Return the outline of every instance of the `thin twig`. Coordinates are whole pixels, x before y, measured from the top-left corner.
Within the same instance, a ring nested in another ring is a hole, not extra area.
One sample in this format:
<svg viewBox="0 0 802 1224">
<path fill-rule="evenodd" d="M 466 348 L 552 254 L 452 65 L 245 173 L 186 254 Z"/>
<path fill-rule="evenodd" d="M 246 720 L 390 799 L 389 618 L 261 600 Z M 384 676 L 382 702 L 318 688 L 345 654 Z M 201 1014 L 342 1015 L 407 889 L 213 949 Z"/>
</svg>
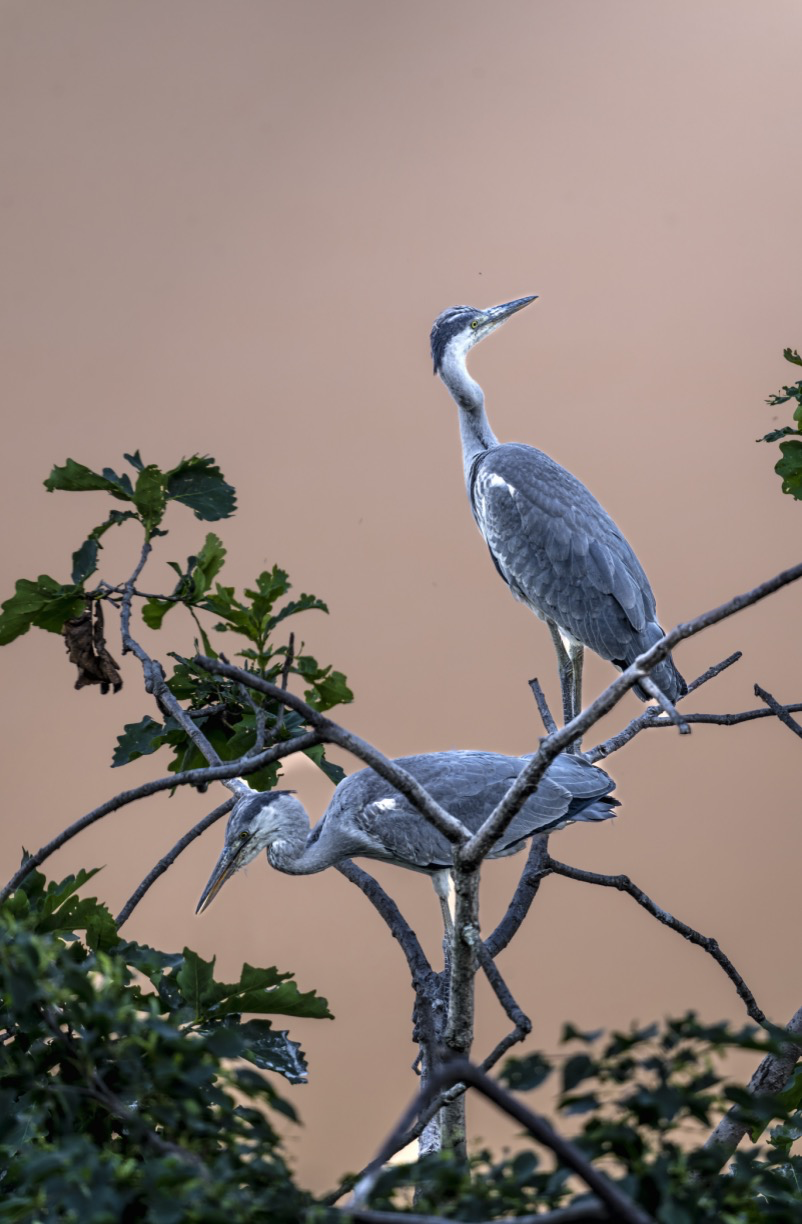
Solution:
<svg viewBox="0 0 802 1224">
<path fill-rule="evenodd" d="M 532 1030 L 532 1023 L 517 1003 L 481 939 L 477 938 L 472 940 L 477 959 L 493 991 L 507 1016 L 516 1028 L 509 1040 L 505 1038 L 506 1045 L 502 1053 L 512 1045 L 524 1040 Z M 483 1062 L 483 1067 L 486 1071 L 496 1063 L 501 1055 L 494 1051 Z"/>
<path fill-rule="evenodd" d="M 481 861 L 535 789 L 552 760 L 576 741 L 580 741 L 587 730 L 616 705 L 627 691 L 642 681 L 656 664 L 668 656 L 678 643 L 756 603 L 802 576 L 802 563 L 771 578 L 752 590 L 738 596 L 688 622 L 679 624 L 633 662 L 582 712 L 553 734 L 547 737 L 496 808 L 472 837 L 455 851 L 455 860 L 469 867 Z"/>
<path fill-rule="evenodd" d="M 747 1091 L 751 1094 L 781 1092 L 786 1086 L 802 1053 L 799 1041 L 786 1043 L 777 1052 L 769 1054 L 762 1060 L 747 1086 Z M 748 1123 L 740 1121 L 742 1111 L 734 1105 L 720 1121 L 702 1147 L 706 1149 L 716 1149 L 721 1159 L 720 1168 L 725 1164 L 749 1129 Z M 786 1027 L 787 1032 L 799 1038 L 802 1034 L 802 1006 L 794 1014 Z"/>
<path fill-rule="evenodd" d="M 173 847 L 150 871 L 125 904 L 115 920 L 118 929 L 122 926 L 153 884 L 172 864 L 187 847 L 209 827 L 229 812 L 236 801 L 236 797 L 232 796 L 208 814 L 182 837 Z"/>
<path fill-rule="evenodd" d="M 621 732 L 585 754 L 585 759 L 590 763 L 595 763 L 607 757 L 624 746 L 642 730 L 649 728 L 666 728 L 672 725 L 667 719 L 653 716 L 649 717 L 654 707 L 649 711 L 635 719 Z M 730 726 L 757 720 L 776 717 L 775 712 L 767 707 L 733 713 L 693 713 L 684 715 L 685 721 L 690 724 L 700 724 Z M 793 703 L 783 707 L 787 712 L 802 712 L 802 703 Z"/>
<path fill-rule="evenodd" d="M 505 914 L 495 929 L 485 941 L 485 947 L 489 955 L 494 959 L 508 945 L 517 932 L 527 915 L 542 880 L 548 873 L 545 863 L 548 859 L 548 834 L 543 834 L 532 837 L 525 866 L 519 879 L 517 887 Z"/>
<path fill-rule="evenodd" d="M 802 726 L 794 719 L 790 716 L 789 709 L 796 708 L 780 705 L 774 697 L 756 683 L 754 689 L 755 695 L 761 699 L 776 716 L 779 720 L 798 736 L 802 737 Z"/>
<path fill-rule="evenodd" d="M 645 676 L 641 682 L 640 686 L 651 698 L 655 700 L 660 708 L 667 717 L 669 722 L 678 727 L 681 734 L 690 734 L 690 728 L 686 721 L 673 704 L 657 685 L 652 681 L 650 676 Z"/>
<path fill-rule="evenodd" d="M 160 662 L 152 658 L 130 632 L 131 604 L 135 583 L 152 550 L 150 539 L 146 536 L 136 568 L 124 587 L 121 604 L 120 625 L 123 653 L 133 653 L 142 666 L 146 692 L 152 695 L 163 715 L 173 717 L 205 759 L 211 765 L 221 765 L 221 758 L 205 735 L 173 695 L 167 684 L 164 670 Z M 233 779 L 228 779 L 229 789 L 238 792 Z"/>
<path fill-rule="evenodd" d="M 284 664 L 282 669 L 280 686 L 283 692 L 287 692 L 290 671 L 294 658 L 294 646 L 295 640 L 294 633 L 290 632 L 289 637 L 287 651 Z M 287 706 L 283 702 L 280 707 L 280 711 L 273 732 L 274 737 L 280 734 L 283 727 Z"/>
<path fill-rule="evenodd" d="M 528 682 L 535 698 L 541 718 L 547 735 L 554 733 L 557 729 L 557 725 L 552 715 L 544 693 L 537 678 L 533 678 Z"/>
<path fill-rule="evenodd" d="M 6 900 L 28 874 L 79 833 L 106 815 L 143 798 L 183 785 L 197 785 L 214 781 L 226 782 L 233 776 L 244 776 L 256 772 L 264 766 L 298 751 L 303 751 L 320 743 L 321 739 L 315 730 L 266 749 L 259 757 L 191 770 L 152 780 L 115 796 L 75 821 L 34 854 L 29 856 L 0 892 L 0 903 Z"/>
<path fill-rule="evenodd" d="M 127 582 L 120 588 L 114 588 L 122 592 L 121 609 L 121 634 L 123 642 L 123 654 L 128 653 L 129 647 L 125 643 L 130 634 L 131 603 L 137 579 L 142 571 L 152 550 L 152 546 L 149 539 L 146 535 L 137 565 Z"/>
<path fill-rule="evenodd" d="M 365 741 L 332 721 L 290 691 L 286 691 L 254 674 L 220 660 L 198 655 L 193 661 L 198 666 L 212 673 L 240 682 L 285 704 L 302 715 L 317 733 L 321 742 L 333 743 L 362 760 L 406 797 L 450 842 L 457 844 L 465 840 L 468 833 L 463 824 L 444 810 L 412 776 Z"/>
<path fill-rule="evenodd" d="M 621 732 L 584 754 L 587 761 L 593 763 L 610 755 L 621 748 L 646 727 L 670 725 L 668 720 L 659 720 L 659 711 L 655 707 L 651 707 L 632 720 Z M 742 656 L 742 651 L 737 651 L 718 663 L 710 667 L 704 673 L 688 684 L 687 693 L 678 700 L 683 701 L 687 695 L 701 687 L 738 661 Z M 682 715 L 686 723 L 709 720 L 708 716 L 690 715 Z"/>
<path fill-rule="evenodd" d="M 739 650 L 734 652 L 722 661 L 712 666 L 699 676 L 688 684 L 685 697 L 704 685 L 740 660 L 743 656 L 743 652 Z"/>
<path fill-rule="evenodd" d="M 337 870 L 350 882 L 359 888 L 376 909 L 403 950 L 412 977 L 413 987 L 423 986 L 434 972 L 414 932 L 407 922 L 394 900 L 383 890 L 374 877 L 349 860 L 345 860 L 335 865 Z"/>
<path fill-rule="evenodd" d="M 733 983 L 751 1018 L 761 1025 L 766 1022 L 765 1013 L 761 1010 L 746 983 L 714 938 L 705 936 L 661 908 L 625 875 L 604 875 L 572 867 L 549 857 L 547 867 L 552 873 L 576 880 L 625 892 L 660 922 L 680 934 L 690 942 L 702 947 L 721 967 Z"/>
</svg>

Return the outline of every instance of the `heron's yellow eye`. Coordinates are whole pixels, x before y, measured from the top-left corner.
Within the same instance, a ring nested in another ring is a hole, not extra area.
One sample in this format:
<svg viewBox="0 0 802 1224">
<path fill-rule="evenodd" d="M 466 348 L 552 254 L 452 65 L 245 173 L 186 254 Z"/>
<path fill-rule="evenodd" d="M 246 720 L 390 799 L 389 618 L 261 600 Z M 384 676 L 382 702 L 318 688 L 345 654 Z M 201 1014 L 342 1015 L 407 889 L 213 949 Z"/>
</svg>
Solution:
<svg viewBox="0 0 802 1224">
<path fill-rule="evenodd" d="M 475 330 L 478 326 L 479 324 L 479 320 L 477 319 L 473 319 L 475 320 L 472 320 L 470 325 L 471 329 Z"/>
<path fill-rule="evenodd" d="M 240 842 L 248 840 L 248 832 L 243 830 L 238 834 Z"/>
</svg>

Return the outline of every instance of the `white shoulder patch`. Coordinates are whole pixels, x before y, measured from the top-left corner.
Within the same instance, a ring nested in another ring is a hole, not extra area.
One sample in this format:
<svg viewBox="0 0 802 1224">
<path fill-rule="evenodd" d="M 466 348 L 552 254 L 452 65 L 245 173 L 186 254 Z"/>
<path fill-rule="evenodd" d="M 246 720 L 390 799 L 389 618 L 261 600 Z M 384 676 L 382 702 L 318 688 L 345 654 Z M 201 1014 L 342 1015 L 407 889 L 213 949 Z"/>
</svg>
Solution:
<svg viewBox="0 0 802 1224">
<path fill-rule="evenodd" d="M 394 798 L 390 797 L 376 801 L 373 805 L 375 808 L 381 811 L 390 811 L 395 809 L 397 805 L 397 801 Z"/>
<path fill-rule="evenodd" d="M 504 488 L 512 497 L 516 496 L 517 492 L 516 488 L 497 473 L 491 473 L 486 480 L 487 486 L 493 488 Z"/>
</svg>

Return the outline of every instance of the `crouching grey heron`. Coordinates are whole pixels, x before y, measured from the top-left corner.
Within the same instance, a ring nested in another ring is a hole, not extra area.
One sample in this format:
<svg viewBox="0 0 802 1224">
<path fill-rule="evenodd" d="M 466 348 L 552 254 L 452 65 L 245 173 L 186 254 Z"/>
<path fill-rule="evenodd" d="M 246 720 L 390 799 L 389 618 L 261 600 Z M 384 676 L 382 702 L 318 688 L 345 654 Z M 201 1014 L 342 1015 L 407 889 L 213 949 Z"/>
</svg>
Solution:
<svg viewBox="0 0 802 1224">
<path fill-rule="evenodd" d="M 489 425 L 482 389 L 468 373 L 466 362 L 468 351 L 536 297 L 528 296 L 482 310 L 467 306 L 455 306 L 438 315 L 431 332 L 431 350 L 434 367 L 458 405 L 466 486 L 473 514 L 496 568 L 514 595 L 547 623 L 557 650 L 566 721 L 581 708 L 581 672 L 585 645 L 623 670 L 662 636 L 651 586 L 629 543 L 590 491 L 573 475 L 541 451 L 520 443 L 499 444 Z M 653 668 L 650 679 L 672 704 L 688 690 L 670 656 Z M 643 701 L 656 695 L 648 682 L 635 690 Z"/>
<path fill-rule="evenodd" d="M 323 817 L 310 832 L 308 813 L 291 791 L 256 792 L 238 799 L 229 817 L 223 850 L 199 900 L 196 913 L 205 910 L 227 880 L 265 849 L 271 867 L 288 874 L 314 874 L 354 856 L 374 859 L 431 875 L 442 901 L 452 858 L 452 845 L 392 786 L 369 767 L 350 776 L 338 785 Z M 557 829 L 572 821 L 602 821 L 614 816 L 618 801 L 609 796 L 615 785 L 607 773 L 577 757 L 561 753 L 549 766 L 535 793 L 530 796 L 489 853 L 490 859 L 517 853 L 532 835 Z M 529 760 L 483 751 L 450 751 L 399 758 L 396 762 L 428 790 L 434 799 L 472 832 L 490 815 Z"/>
</svg>

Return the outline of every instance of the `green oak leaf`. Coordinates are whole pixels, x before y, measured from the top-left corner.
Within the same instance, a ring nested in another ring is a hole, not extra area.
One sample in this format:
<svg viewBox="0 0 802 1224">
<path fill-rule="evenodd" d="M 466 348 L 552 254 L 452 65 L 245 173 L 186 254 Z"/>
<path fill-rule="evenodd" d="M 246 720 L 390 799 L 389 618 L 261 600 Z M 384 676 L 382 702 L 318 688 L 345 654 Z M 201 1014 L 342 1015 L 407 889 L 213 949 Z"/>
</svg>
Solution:
<svg viewBox="0 0 802 1224">
<path fill-rule="evenodd" d="M 236 511 L 236 490 L 226 482 L 219 468 L 211 457 L 196 455 L 182 461 L 173 469 L 166 473 L 165 479 L 167 497 L 189 507 L 198 519 L 211 521 L 229 517 Z"/>
<path fill-rule="evenodd" d="M 0 615 L 0 645 L 5 645 L 27 632 L 32 625 L 50 632 L 60 633 L 66 621 L 78 616 L 84 611 L 86 599 L 82 589 L 78 584 L 62 585 L 48 575 L 40 575 L 36 581 L 21 579 L 17 581 L 15 594 L 3 603 Z"/>
<path fill-rule="evenodd" d="M 193 1030 L 206 1037 L 217 1038 L 207 1044 L 220 1057 L 245 1059 L 263 1070 L 269 1070 L 282 1075 L 292 1083 L 305 1083 L 308 1077 L 306 1060 L 299 1043 L 289 1039 L 287 1032 L 273 1029 L 271 1022 L 263 1019 L 255 1019 L 243 1022 L 238 1014 L 234 1013 L 217 1020 L 206 1022 Z"/>
<path fill-rule="evenodd" d="M 144 623 L 150 628 L 156 630 L 160 629 L 165 616 L 179 601 L 167 599 L 149 598 L 142 608 L 141 613 Z"/>
<path fill-rule="evenodd" d="M 788 426 L 785 426 L 772 431 L 756 440 L 758 442 L 767 442 L 769 443 L 777 441 L 782 438 L 791 435 L 798 435 L 798 430 Z"/>
<path fill-rule="evenodd" d="M 165 742 L 167 728 L 146 714 L 138 723 L 124 725 L 123 734 L 117 737 L 117 746 L 113 752 L 112 767 L 122 766 L 140 757 L 152 754 Z"/>
<path fill-rule="evenodd" d="M 313 992 L 300 993 L 289 973 L 280 973 L 276 968 L 261 969 L 245 964 L 242 969 L 239 983 L 218 983 L 213 978 L 214 960 L 207 962 L 191 950 L 184 948 L 184 964 L 175 976 L 175 980 L 185 1000 L 199 1018 L 216 1019 L 232 1013 L 253 1012 L 260 1014 L 277 1014 L 303 1016 L 313 1018 L 331 1018 L 326 1001 Z"/>
<path fill-rule="evenodd" d="M 782 479 L 782 489 L 784 493 L 789 494 L 798 500 L 802 500 L 802 440 L 798 441 L 789 441 L 780 443 L 782 457 L 777 463 L 774 470 Z"/>
<path fill-rule="evenodd" d="M 82 464 L 68 458 L 64 466 L 55 466 L 44 484 L 47 491 L 106 491 L 119 500 L 134 501 L 134 492 L 130 479 L 127 475 L 118 476 L 112 469 L 106 467 L 101 475 Z"/>
<path fill-rule="evenodd" d="M 134 494 L 134 499 L 137 509 L 148 532 L 159 526 L 166 506 L 165 481 L 165 476 L 156 465 L 147 465 L 141 469 L 137 478 Z"/>
<path fill-rule="evenodd" d="M 586 1054 L 582 1053 L 573 1056 L 566 1062 L 563 1068 L 563 1093 L 568 1093 L 582 1081 L 595 1073 L 597 1064 Z"/>
<path fill-rule="evenodd" d="M 527 1056 L 508 1060 L 504 1063 L 500 1075 L 502 1082 L 512 1091 L 530 1091 L 540 1086 L 552 1072 L 553 1068 L 548 1058 L 538 1051 Z"/>
<path fill-rule="evenodd" d="M 113 510 L 105 521 L 91 531 L 88 537 L 77 551 L 72 554 L 72 582 L 77 583 L 83 582 L 96 571 L 98 554 L 101 548 L 100 539 L 108 529 L 128 520 L 138 518 L 133 511 L 121 511 Z"/>
<path fill-rule="evenodd" d="M 308 756 L 335 785 L 338 785 L 346 776 L 345 772 L 341 766 L 328 760 L 325 755 L 325 746 L 320 744 L 304 750 L 304 754 Z"/>
<path fill-rule="evenodd" d="M 211 587 L 214 580 L 223 567 L 227 551 L 219 537 L 213 533 L 208 533 L 203 546 L 194 560 L 195 564 L 191 571 L 193 586 L 193 599 L 197 600 L 204 596 Z"/>
</svg>

